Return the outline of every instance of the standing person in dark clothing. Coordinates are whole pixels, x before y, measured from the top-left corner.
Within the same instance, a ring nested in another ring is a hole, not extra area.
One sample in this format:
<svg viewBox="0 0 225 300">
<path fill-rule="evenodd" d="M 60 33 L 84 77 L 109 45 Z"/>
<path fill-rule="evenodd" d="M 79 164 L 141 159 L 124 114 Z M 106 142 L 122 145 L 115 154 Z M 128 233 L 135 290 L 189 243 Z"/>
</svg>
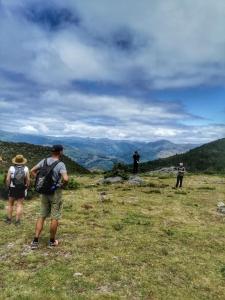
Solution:
<svg viewBox="0 0 225 300">
<path fill-rule="evenodd" d="M 177 179 L 176 188 L 180 187 L 181 189 L 182 187 L 183 179 L 185 171 L 185 167 L 184 167 L 183 163 L 180 163 L 177 169 L 178 173 L 177 175 Z"/>
<path fill-rule="evenodd" d="M 139 155 L 138 151 L 135 151 L 133 155 L 133 173 L 136 174 L 138 173 L 138 167 L 140 159 L 140 155 Z"/>
</svg>

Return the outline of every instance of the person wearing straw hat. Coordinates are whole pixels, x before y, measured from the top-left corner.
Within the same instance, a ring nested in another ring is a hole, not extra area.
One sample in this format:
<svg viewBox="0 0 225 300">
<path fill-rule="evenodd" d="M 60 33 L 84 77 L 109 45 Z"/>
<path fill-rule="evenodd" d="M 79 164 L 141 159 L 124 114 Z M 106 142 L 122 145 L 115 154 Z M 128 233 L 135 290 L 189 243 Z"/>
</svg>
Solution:
<svg viewBox="0 0 225 300">
<path fill-rule="evenodd" d="M 5 221 L 7 224 L 11 224 L 12 220 L 12 216 L 13 212 L 14 202 L 17 201 L 16 210 L 16 218 L 15 225 L 20 225 L 20 221 L 23 209 L 23 201 L 26 195 L 28 186 L 29 186 L 30 180 L 30 176 L 28 167 L 26 166 L 27 160 L 24 156 L 19 154 L 15 156 L 12 160 L 13 165 L 10 167 L 7 174 L 6 183 L 9 189 L 9 194 L 7 212 L 7 217 Z"/>
</svg>

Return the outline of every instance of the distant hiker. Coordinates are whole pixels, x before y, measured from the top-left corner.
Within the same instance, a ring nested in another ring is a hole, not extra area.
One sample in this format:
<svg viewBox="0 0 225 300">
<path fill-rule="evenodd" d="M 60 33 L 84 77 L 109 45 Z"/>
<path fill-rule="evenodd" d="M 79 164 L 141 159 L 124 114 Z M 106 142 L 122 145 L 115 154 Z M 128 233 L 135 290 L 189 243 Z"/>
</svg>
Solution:
<svg viewBox="0 0 225 300">
<path fill-rule="evenodd" d="M 180 187 L 181 189 L 182 187 L 183 179 L 185 171 L 185 167 L 184 167 L 183 163 L 180 163 L 177 169 L 178 173 L 177 174 L 177 179 L 176 188 Z"/>
<path fill-rule="evenodd" d="M 140 156 L 138 152 L 139 151 L 135 151 L 133 155 L 133 173 L 136 174 L 138 173 L 139 162 L 140 160 Z"/>
<path fill-rule="evenodd" d="M 24 165 L 27 163 L 27 159 L 22 156 L 24 155 L 15 155 L 17 156 L 12 159 L 13 166 L 10 167 L 7 174 L 6 179 L 6 185 L 8 186 L 9 190 L 9 194 L 7 212 L 7 217 L 5 221 L 7 224 L 11 224 L 12 220 L 13 208 L 15 200 L 17 201 L 16 210 L 16 218 L 15 225 L 20 225 L 20 221 L 23 209 L 23 201 L 27 194 L 27 188 L 29 187 L 30 179 L 29 170 L 27 166 Z"/>
<path fill-rule="evenodd" d="M 42 193 L 40 216 L 36 223 L 35 236 L 31 244 L 31 248 L 34 249 L 38 248 L 39 242 L 39 237 L 43 228 L 44 222 L 47 217 L 51 217 L 49 247 L 54 247 L 58 245 L 58 240 L 55 239 L 58 226 L 59 220 L 61 216 L 62 206 L 62 192 L 61 188 L 68 183 L 68 177 L 66 167 L 64 163 L 60 160 L 63 153 L 63 149 L 62 145 L 54 145 L 52 148 L 52 156 L 42 160 L 35 166 L 31 169 L 31 174 L 36 177 L 35 188 L 41 195 Z"/>
</svg>

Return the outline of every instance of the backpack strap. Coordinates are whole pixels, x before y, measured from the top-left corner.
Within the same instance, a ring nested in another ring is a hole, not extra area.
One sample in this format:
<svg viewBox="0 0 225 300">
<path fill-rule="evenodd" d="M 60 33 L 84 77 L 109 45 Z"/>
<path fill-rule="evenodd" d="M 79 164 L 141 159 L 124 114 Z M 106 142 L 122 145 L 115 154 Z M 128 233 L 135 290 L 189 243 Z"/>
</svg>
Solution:
<svg viewBox="0 0 225 300">
<path fill-rule="evenodd" d="M 50 167 L 49 172 L 51 172 L 60 161 L 61 160 L 58 160 L 54 162 L 50 165 L 49 166 Z M 48 166 L 47 162 L 47 157 L 44 161 L 43 166 L 44 167 Z"/>
<path fill-rule="evenodd" d="M 43 167 L 47 167 L 47 159 L 48 158 L 44 159 L 43 166 Z"/>
<path fill-rule="evenodd" d="M 50 168 L 50 173 L 58 164 L 59 162 L 60 164 L 60 160 L 58 160 L 53 163 L 52 164 Z M 56 182 L 55 183 L 56 187 L 57 186 L 60 180 L 60 176 L 58 176 L 58 178 Z"/>
<path fill-rule="evenodd" d="M 56 166 L 56 164 L 57 166 L 60 161 L 61 160 L 59 160 L 58 160 L 54 162 L 48 167 L 50 167 L 49 170 L 50 173 Z M 46 161 L 47 163 L 47 160 Z"/>
</svg>

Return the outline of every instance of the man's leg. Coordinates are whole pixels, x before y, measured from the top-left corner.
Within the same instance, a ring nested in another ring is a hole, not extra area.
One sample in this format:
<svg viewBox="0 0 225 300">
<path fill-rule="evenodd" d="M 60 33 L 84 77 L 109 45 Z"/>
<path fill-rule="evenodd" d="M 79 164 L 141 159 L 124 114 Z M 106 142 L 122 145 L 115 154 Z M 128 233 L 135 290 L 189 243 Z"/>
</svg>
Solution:
<svg viewBox="0 0 225 300">
<path fill-rule="evenodd" d="M 17 223 L 20 219 L 23 211 L 23 200 L 25 199 L 19 199 L 17 200 L 16 213 L 16 221 Z"/>
<path fill-rule="evenodd" d="M 137 174 L 138 168 L 138 166 L 136 162 L 134 165 L 134 174 Z"/>
<path fill-rule="evenodd" d="M 179 184 L 179 176 L 177 176 L 176 188 L 178 188 Z"/>
<path fill-rule="evenodd" d="M 180 188 L 182 188 L 183 178 L 183 176 L 181 176 L 180 179 Z"/>
<path fill-rule="evenodd" d="M 136 174 L 138 174 L 138 170 L 139 166 L 137 162 L 136 167 Z"/>
<path fill-rule="evenodd" d="M 58 222 L 59 224 L 58 220 L 54 219 L 51 220 L 50 229 L 50 241 L 53 241 L 54 243 L 56 235 L 58 226 Z"/>
<path fill-rule="evenodd" d="M 44 217 L 40 217 L 40 219 L 39 217 L 36 223 L 35 233 L 35 237 L 38 241 L 38 239 L 42 231 L 45 219 Z"/>
<path fill-rule="evenodd" d="M 35 232 L 35 236 L 32 242 L 31 243 L 31 249 L 33 250 L 38 248 L 39 242 L 39 237 L 42 231 L 45 219 L 45 217 L 39 217 L 36 223 Z"/>
<path fill-rule="evenodd" d="M 57 190 L 52 197 L 51 202 L 51 215 L 50 234 L 50 239 L 49 246 L 56 246 L 58 245 L 58 241 L 56 239 L 56 235 L 59 223 L 59 219 L 61 218 L 62 206 L 62 192 L 61 190 Z"/>
<path fill-rule="evenodd" d="M 37 221 L 36 223 L 35 232 L 35 236 L 31 244 L 31 249 L 37 249 L 38 247 L 39 242 L 39 238 L 43 228 L 45 219 L 50 215 L 50 203 L 47 195 L 42 195 L 41 201 L 40 216 Z"/>
</svg>

